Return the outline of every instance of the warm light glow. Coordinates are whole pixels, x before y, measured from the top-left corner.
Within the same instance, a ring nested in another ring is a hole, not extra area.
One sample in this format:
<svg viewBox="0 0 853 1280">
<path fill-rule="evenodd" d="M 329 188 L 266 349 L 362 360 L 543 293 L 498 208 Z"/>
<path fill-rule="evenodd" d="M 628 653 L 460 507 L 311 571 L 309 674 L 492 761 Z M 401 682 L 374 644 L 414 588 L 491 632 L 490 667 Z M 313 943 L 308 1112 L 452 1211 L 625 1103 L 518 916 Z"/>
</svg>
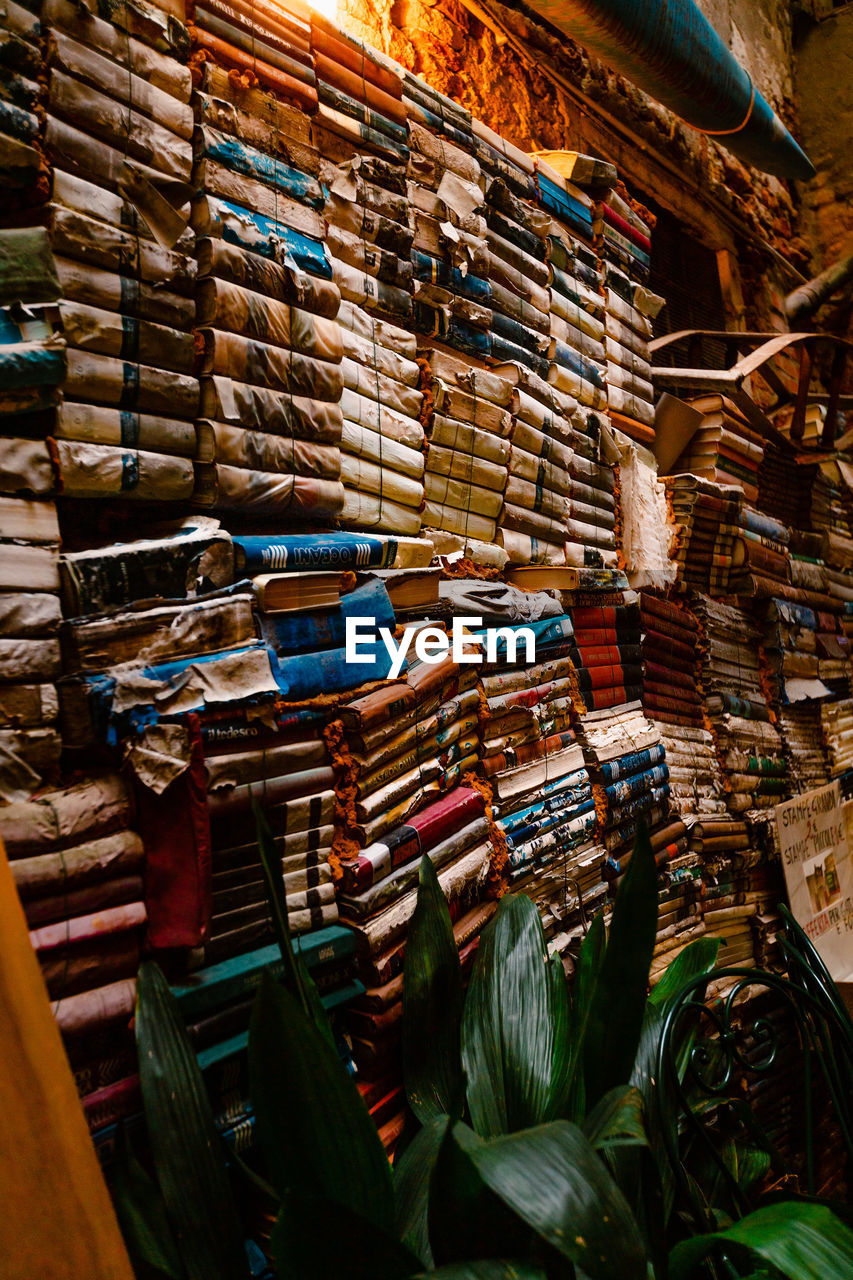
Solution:
<svg viewBox="0 0 853 1280">
<path fill-rule="evenodd" d="M 311 0 L 311 7 L 324 17 L 333 22 L 338 24 L 338 0 Z"/>
</svg>

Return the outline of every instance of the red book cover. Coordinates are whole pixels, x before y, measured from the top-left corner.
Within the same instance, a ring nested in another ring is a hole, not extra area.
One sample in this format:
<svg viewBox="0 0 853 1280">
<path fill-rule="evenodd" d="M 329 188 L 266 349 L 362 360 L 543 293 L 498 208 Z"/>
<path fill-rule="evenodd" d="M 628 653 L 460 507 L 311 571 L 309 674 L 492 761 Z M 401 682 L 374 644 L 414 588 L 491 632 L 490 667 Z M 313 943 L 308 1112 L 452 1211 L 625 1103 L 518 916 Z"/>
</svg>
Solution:
<svg viewBox="0 0 853 1280">
<path fill-rule="evenodd" d="M 407 822 L 395 828 L 378 841 L 367 847 L 353 861 L 343 863 L 340 889 L 347 894 L 361 893 L 395 869 L 417 856 L 433 848 L 484 812 L 484 799 L 478 792 L 470 788 L 457 787 L 423 809 Z"/>
</svg>

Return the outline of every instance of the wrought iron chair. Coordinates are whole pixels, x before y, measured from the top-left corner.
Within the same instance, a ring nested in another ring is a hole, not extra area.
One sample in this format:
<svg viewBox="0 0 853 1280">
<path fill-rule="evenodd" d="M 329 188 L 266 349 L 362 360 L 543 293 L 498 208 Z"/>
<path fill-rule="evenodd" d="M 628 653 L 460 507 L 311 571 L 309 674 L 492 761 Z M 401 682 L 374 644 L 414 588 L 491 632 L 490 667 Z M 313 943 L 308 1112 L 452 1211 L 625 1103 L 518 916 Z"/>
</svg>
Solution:
<svg viewBox="0 0 853 1280">
<path fill-rule="evenodd" d="M 675 1182 L 677 1207 L 699 1232 L 717 1230 L 720 1216 L 740 1218 L 776 1189 L 812 1196 L 827 1193 L 827 1164 L 844 1178 L 844 1168 L 853 1176 L 853 1023 L 816 951 L 789 913 L 783 908 L 782 948 L 788 968 L 787 975 L 736 967 L 713 971 L 714 987 L 725 986 L 725 995 L 707 1001 L 708 976 L 700 976 L 686 983 L 667 1005 L 658 1044 L 655 1119 Z"/>
</svg>

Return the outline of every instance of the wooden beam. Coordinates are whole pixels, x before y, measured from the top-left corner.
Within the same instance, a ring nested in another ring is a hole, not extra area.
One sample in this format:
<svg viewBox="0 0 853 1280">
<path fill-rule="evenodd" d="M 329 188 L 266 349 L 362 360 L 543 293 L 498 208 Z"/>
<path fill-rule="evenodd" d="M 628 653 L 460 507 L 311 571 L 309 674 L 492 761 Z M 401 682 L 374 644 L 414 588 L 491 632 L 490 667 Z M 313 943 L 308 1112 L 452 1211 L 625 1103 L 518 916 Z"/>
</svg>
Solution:
<svg viewBox="0 0 853 1280">
<path fill-rule="evenodd" d="M 837 416 L 839 407 L 840 395 L 848 354 L 848 349 L 844 346 L 839 345 L 834 352 L 830 376 L 828 405 L 822 433 L 821 442 L 824 447 L 829 448 L 834 445 L 837 427 Z"/>
<path fill-rule="evenodd" d="M 0 1146 L 0 1272 L 5 1280 L 135 1280 L 95 1152 L 19 901 L 7 857 L 0 841 L 0 1104 L 2 1131 Z"/>
<path fill-rule="evenodd" d="M 801 345 L 800 356 L 799 379 L 790 431 L 791 439 L 799 442 L 803 438 L 805 426 L 805 413 L 808 402 L 813 360 L 813 352 L 811 346 L 805 342 Z"/>
</svg>

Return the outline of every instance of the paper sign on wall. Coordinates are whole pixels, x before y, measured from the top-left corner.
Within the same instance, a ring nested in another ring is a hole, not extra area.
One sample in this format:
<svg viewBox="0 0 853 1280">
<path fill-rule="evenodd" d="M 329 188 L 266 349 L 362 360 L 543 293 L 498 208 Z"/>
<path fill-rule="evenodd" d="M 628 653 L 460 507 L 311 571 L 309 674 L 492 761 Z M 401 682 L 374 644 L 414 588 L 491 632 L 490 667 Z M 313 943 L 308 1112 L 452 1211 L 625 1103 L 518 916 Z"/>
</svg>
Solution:
<svg viewBox="0 0 853 1280">
<path fill-rule="evenodd" d="M 843 801 L 838 781 L 799 796 L 776 807 L 776 820 L 789 899 L 792 913 L 820 954 L 834 980 L 840 982 L 853 981 L 853 864 L 850 851 L 853 846 L 853 801 Z"/>
</svg>

